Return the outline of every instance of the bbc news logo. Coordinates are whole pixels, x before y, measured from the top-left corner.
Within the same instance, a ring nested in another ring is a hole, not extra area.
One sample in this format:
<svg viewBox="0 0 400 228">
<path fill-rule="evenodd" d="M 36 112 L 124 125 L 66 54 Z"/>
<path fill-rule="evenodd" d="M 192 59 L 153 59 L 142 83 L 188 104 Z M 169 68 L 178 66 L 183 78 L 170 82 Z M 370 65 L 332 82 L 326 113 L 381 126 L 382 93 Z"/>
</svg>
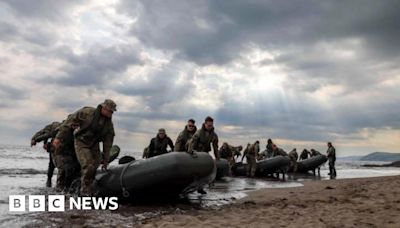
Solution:
<svg viewBox="0 0 400 228">
<path fill-rule="evenodd" d="M 67 209 L 72 210 L 118 210 L 118 197 L 69 197 L 69 203 Z M 25 195 L 9 195 L 9 211 L 14 212 L 24 212 L 28 207 L 28 211 L 35 212 L 46 211 L 46 195 L 28 195 L 28 202 Z M 62 212 L 66 210 L 65 199 L 65 195 L 47 195 L 47 211 L 54 212 Z"/>
</svg>

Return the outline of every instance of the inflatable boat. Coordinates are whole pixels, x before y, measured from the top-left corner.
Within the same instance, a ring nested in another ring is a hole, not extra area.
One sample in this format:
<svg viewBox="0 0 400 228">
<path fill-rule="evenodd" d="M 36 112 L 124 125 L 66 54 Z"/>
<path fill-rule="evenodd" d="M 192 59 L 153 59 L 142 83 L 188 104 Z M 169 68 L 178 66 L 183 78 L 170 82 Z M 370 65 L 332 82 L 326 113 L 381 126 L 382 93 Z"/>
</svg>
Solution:
<svg viewBox="0 0 400 228">
<path fill-rule="evenodd" d="M 210 180 L 215 178 L 215 163 L 211 156 L 207 153 L 195 153 L 193 154 L 178 152 L 169 153 L 143 160 L 134 160 L 128 163 L 109 168 L 107 171 L 98 171 L 96 175 L 96 186 L 100 196 L 117 196 L 132 199 L 138 199 L 141 197 L 156 197 L 177 196 L 194 191 L 206 184 L 210 182 Z"/>
<path fill-rule="evenodd" d="M 327 156 L 323 155 L 319 155 L 297 162 L 297 172 L 299 172 L 304 173 L 309 171 L 313 171 L 322 165 L 327 161 Z"/>
<path fill-rule="evenodd" d="M 222 158 L 216 161 L 216 180 L 218 180 L 222 178 L 222 177 L 229 176 L 230 174 L 230 166 L 228 160 Z"/>
<path fill-rule="evenodd" d="M 282 172 L 286 172 L 290 162 L 289 158 L 286 156 L 277 156 L 270 158 L 259 161 L 257 163 L 256 175 L 259 176 L 264 176 L 268 174 L 270 174 Z M 232 174 L 236 176 L 246 176 L 247 172 L 247 164 L 240 163 L 236 163 L 232 168 Z"/>
</svg>

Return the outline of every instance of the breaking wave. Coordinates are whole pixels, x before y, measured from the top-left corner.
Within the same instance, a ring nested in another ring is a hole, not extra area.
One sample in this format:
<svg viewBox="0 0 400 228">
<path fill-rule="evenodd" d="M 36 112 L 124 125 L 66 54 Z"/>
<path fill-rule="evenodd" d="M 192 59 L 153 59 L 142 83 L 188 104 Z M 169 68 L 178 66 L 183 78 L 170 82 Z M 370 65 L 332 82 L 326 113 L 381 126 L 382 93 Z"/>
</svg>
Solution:
<svg viewBox="0 0 400 228">
<path fill-rule="evenodd" d="M 25 174 L 45 174 L 48 172 L 45 170 L 39 170 L 27 168 L 25 169 L 0 169 L 0 175 L 7 175 L 14 174 L 18 175 Z"/>
</svg>

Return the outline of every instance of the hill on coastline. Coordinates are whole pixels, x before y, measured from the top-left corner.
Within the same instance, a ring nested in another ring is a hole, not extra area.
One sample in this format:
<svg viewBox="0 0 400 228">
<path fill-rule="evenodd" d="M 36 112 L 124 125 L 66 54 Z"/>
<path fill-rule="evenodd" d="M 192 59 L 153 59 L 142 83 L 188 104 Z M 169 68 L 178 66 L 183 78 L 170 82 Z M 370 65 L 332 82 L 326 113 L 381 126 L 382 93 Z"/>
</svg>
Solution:
<svg viewBox="0 0 400 228">
<path fill-rule="evenodd" d="M 360 159 L 362 161 L 389 161 L 387 162 L 394 161 L 400 161 L 400 153 L 379 152 L 374 152 L 365 156 Z"/>
</svg>

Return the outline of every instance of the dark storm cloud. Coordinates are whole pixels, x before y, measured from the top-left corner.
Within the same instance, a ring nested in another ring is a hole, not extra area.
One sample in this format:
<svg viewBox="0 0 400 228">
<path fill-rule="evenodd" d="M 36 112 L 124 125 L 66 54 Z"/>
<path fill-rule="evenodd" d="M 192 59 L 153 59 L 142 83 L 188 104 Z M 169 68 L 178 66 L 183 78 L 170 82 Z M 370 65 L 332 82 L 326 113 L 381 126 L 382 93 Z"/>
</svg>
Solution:
<svg viewBox="0 0 400 228">
<path fill-rule="evenodd" d="M 40 19 L 47 20 L 52 22 L 57 21 L 62 21 L 66 19 L 66 16 L 73 7 L 78 4 L 83 2 L 75 0 L 62 0 L 60 1 L 44 0 L 28 1 L 20 0 L 5 0 L 0 3 L 7 6 L 11 9 L 14 14 L 20 18 L 27 19 Z"/>
<path fill-rule="evenodd" d="M 137 65 L 143 63 L 140 57 L 137 49 L 129 45 L 118 45 L 120 46 L 105 47 L 99 46 L 93 47 L 83 54 L 74 54 L 67 46 L 65 50 L 60 50 L 59 57 L 60 57 L 68 62 L 66 66 L 61 68 L 62 74 L 55 77 L 49 77 L 44 79 L 44 81 L 56 83 L 62 86 L 80 86 L 97 85 L 101 87 L 113 80 L 116 80 L 119 75 L 125 72 L 130 65 Z"/>
<path fill-rule="evenodd" d="M 319 41 L 329 41 L 350 38 L 359 38 L 365 42 L 365 46 L 384 55 L 399 55 L 391 48 L 400 44 L 400 31 L 397 23 L 400 19 L 400 15 L 396 12 L 400 5 L 399 1 L 340 1 L 330 2 L 308 1 L 203 1 L 190 4 L 185 1 L 178 2 L 172 1 L 143 1 L 139 4 L 128 1 L 123 1 L 120 8 L 121 11 L 138 17 L 138 23 L 134 24 L 132 32 L 144 43 L 159 48 L 179 51 L 177 56 L 202 65 L 211 64 L 223 64 L 239 57 L 238 55 L 250 42 L 270 50 L 277 50 L 286 49 L 292 46 L 310 46 Z M 199 27 L 199 21 L 205 23 L 205 28 Z"/>
<path fill-rule="evenodd" d="M 15 86 L 8 84 L 10 85 L 1 84 L 0 82 L 0 93 L 3 102 L 10 102 L 10 101 L 26 99 L 28 96 L 28 92 L 24 89 L 15 87 Z"/>
<path fill-rule="evenodd" d="M 51 29 L 40 27 L 40 28 L 30 25 L 31 26 L 25 25 L 27 27 L 22 27 L 22 26 L 0 21 L 0 40 L 9 43 L 17 43 L 23 41 L 28 43 L 37 45 L 42 46 L 48 46 L 53 45 L 57 38 L 57 35 L 52 32 Z"/>
<path fill-rule="evenodd" d="M 192 70 L 188 70 L 183 73 L 179 67 L 177 67 L 178 63 L 172 62 L 148 73 L 145 77 L 138 78 L 131 82 L 127 82 L 117 86 L 114 88 L 116 91 L 126 95 L 142 97 L 146 105 L 151 108 L 150 112 L 159 112 L 164 106 L 172 103 L 190 99 L 193 94 L 192 93 L 196 91 L 196 86 L 192 81 Z M 182 82 L 178 82 L 179 77 L 183 77 Z"/>
</svg>

